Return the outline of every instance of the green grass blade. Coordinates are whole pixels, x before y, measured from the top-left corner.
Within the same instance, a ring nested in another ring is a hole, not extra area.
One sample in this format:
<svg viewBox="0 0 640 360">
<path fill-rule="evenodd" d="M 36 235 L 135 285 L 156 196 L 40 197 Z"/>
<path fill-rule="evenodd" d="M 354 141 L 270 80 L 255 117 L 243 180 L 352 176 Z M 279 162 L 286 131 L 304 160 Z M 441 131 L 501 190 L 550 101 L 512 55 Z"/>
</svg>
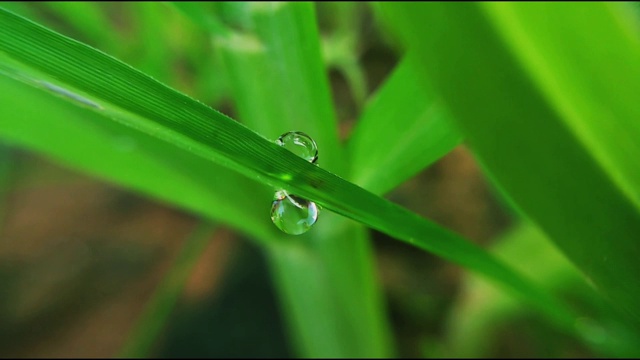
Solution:
<svg viewBox="0 0 640 360">
<path fill-rule="evenodd" d="M 637 96 L 640 92 L 640 40 L 632 25 L 630 9 L 621 4 L 604 3 L 574 4 L 455 4 L 389 5 L 385 7 L 409 46 L 420 54 L 420 66 L 425 70 L 423 79 L 434 85 L 457 120 L 464 135 L 479 158 L 511 197 L 591 280 L 612 301 L 640 322 L 640 283 L 636 278 L 640 271 L 638 236 L 640 232 L 640 215 L 638 209 L 640 139 L 640 109 L 637 105 Z M 424 24 L 430 24 L 430 31 L 424 31 Z"/>
<path fill-rule="evenodd" d="M 210 35 L 229 36 L 232 31 L 213 14 L 213 6 L 203 6 L 203 3 L 193 2 L 170 2 L 172 7 L 180 12 L 186 27 L 190 28 L 189 37 L 189 43 L 185 45 L 186 57 L 194 69 L 193 73 L 196 75 L 194 93 L 199 94 L 200 100 L 215 107 L 228 97 L 229 91 L 229 83 L 227 72 L 224 68 L 222 54 L 214 48 Z"/>
<path fill-rule="evenodd" d="M 92 174 L 169 203 L 179 206 L 208 219 L 224 222 L 258 239 L 272 239 L 277 231 L 263 213 L 255 209 L 253 198 L 243 190 L 248 186 L 248 179 L 225 168 L 193 155 L 172 145 L 119 124 L 90 110 L 4 76 L 0 76 L 0 93 L 12 96 L 0 96 L 0 106 L 3 110 L 3 116 L 0 122 L 0 136 L 9 143 L 25 147 L 48 156 L 66 165 Z"/>
<path fill-rule="evenodd" d="M 136 321 L 125 344 L 120 352 L 118 357 L 129 358 L 141 358 L 148 357 L 156 340 L 162 331 L 183 290 L 184 286 L 198 259 L 210 241 L 216 226 L 206 223 L 200 223 L 185 242 L 173 265 L 169 270 L 145 307 L 142 313 Z"/>
<path fill-rule="evenodd" d="M 25 17 L 34 21 L 42 21 L 42 18 L 35 13 L 33 9 L 32 5 L 27 2 L 12 1 L 2 2 L 2 7 L 19 15 Z"/>
<path fill-rule="evenodd" d="M 131 58 L 136 61 L 137 68 L 158 80 L 164 83 L 170 83 L 172 74 L 172 68 L 176 59 L 176 52 L 172 47 L 169 32 L 171 28 L 171 10 L 166 7 L 166 5 L 158 2 L 133 2 L 129 4 L 132 12 L 136 15 L 136 34 L 133 49 L 137 50 L 132 54 Z"/>
<path fill-rule="evenodd" d="M 313 3 L 244 3 L 236 16 L 245 19 L 252 31 L 245 30 L 242 34 L 236 32 L 232 37 L 218 37 L 216 43 L 224 52 L 227 67 L 234 76 L 233 94 L 238 106 L 239 118 L 249 127 L 271 140 L 288 131 L 302 130 L 316 141 L 320 153 L 318 164 L 333 172 L 340 173 L 341 162 L 336 119 L 331 102 L 328 82 L 321 59 L 318 31 L 316 27 Z M 269 103 L 257 104 L 257 100 L 262 98 L 269 93 L 269 100 L 278 101 L 278 107 Z"/>
<path fill-rule="evenodd" d="M 521 271 L 554 293 L 565 293 L 579 294 L 583 302 L 595 305 L 587 313 L 583 311 L 578 323 L 582 335 L 592 339 L 587 344 L 597 356 L 634 357 L 640 355 L 639 336 L 605 306 L 601 297 L 586 282 L 582 275 L 535 226 L 529 223 L 520 223 L 498 238 L 492 248 L 492 253 L 514 268 Z M 454 306 L 449 323 L 448 337 L 451 356 L 467 358 L 492 356 L 489 352 L 491 345 L 501 324 L 529 310 L 477 276 L 470 276 L 465 279 L 461 296 Z"/>
<path fill-rule="evenodd" d="M 455 128 L 445 109 L 435 95 L 421 86 L 409 58 L 404 58 L 366 106 L 349 140 L 348 148 L 351 158 L 351 179 L 355 183 L 377 194 L 382 194 L 390 190 L 443 156 L 450 151 L 461 142 L 461 136 Z"/>
<path fill-rule="evenodd" d="M 323 207 L 450 260 L 499 282 L 557 322 L 568 327 L 573 326 L 573 316 L 547 294 L 496 260 L 481 248 L 401 207 L 394 204 L 305 161 L 271 141 L 264 138 L 240 124 L 198 102 L 165 86 L 124 64 L 87 46 L 53 32 L 7 11 L 0 10 L 0 51 L 13 59 L 13 63 L 5 58 L 0 61 L 6 67 L 19 66 L 37 80 L 21 77 L 23 81 L 55 93 L 67 100 L 94 112 L 104 114 L 127 126 L 186 151 L 211 163 L 217 163 L 270 186 L 285 189 L 316 202 Z M 43 85 L 39 76 L 46 76 L 64 89 Z M 269 204 L 265 204 L 265 218 L 267 217 Z"/>
<path fill-rule="evenodd" d="M 0 230 L 3 227 L 6 214 L 7 196 L 11 189 L 15 164 L 14 155 L 9 147 L 5 143 L 0 143 Z"/>
<path fill-rule="evenodd" d="M 204 5 L 200 2 L 191 2 L 181 1 L 179 2 L 171 2 L 172 5 L 190 19 L 193 23 L 197 25 L 202 29 L 212 34 L 223 36 L 231 36 L 231 31 L 218 17 L 214 16 L 212 9 Z"/>
<path fill-rule="evenodd" d="M 334 214 L 322 214 L 322 220 L 313 231 L 298 239 L 306 246 L 272 248 L 269 254 L 277 285 L 299 353 L 305 357 L 381 357 L 390 355 L 390 342 L 381 301 L 373 274 L 374 268 L 367 233 L 355 223 L 349 222 Z M 247 30 L 240 36 L 255 47 L 247 47 L 231 38 L 217 38 L 218 47 L 225 57 L 240 119 L 252 129 L 275 138 L 284 132 L 297 129 L 309 133 L 318 142 L 321 167 L 344 168 L 345 162 L 337 143 L 337 132 L 324 67 L 320 60 L 320 46 L 317 28 L 308 25 L 316 23 L 312 3 L 288 3 L 269 7 L 262 4 L 236 9 L 235 16 L 242 19 Z M 264 199 L 265 204 L 273 195 L 269 192 Z M 284 102 L 282 94 L 288 94 Z M 306 292 L 298 291 L 303 286 Z"/>
<path fill-rule="evenodd" d="M 269 259 L 273 275 L 280 292 L 281 303 L 291 329 L 290 333 L 299 353 L 306 357 L 352 357 L 365 356 L 386 357 L 392 353 L 388 330 L 384 319 L 380 319 L 381 299 L 371 279 L 372 275 L 371 263 L 372 251 L 368 242 L 368 233 L 365 228 L 349 223 L 344 219 L 335 219 L 325 216 L 323 220 L 325 232 L 329 225 L 334 227 L 332 232 L 314 236 L 306 236 L 298 243 L 271 248 Z M 340 280 L 339 276 L 350 278 Z"/>
<path fill-rule="evenodd" d="M 118 33 L 106 15 L 104 8 L 105 4 L 97 2 L 75 2 L 53 1 L 39 3 L 51 10 L 72 27 L 89 43 L 96 46 L 109 46 L 101 50 L 108 51 L 112 51 L 117 49 L 121 40 Z"/>
<path fill-rule="evenodd" d="M 316 4 L 319 14 L 324 14 L 324 19 L 321 15 L 319 21 L 323 20 L 329 24 L 329 33 L 324 35 L 322 39 L 322 50 L 324 61 L 327 67 L 334 68 L 342 73 L 349 86 L 351 94 L 358 109 L 362 107 L 366 99 L 367 91 L 367 85 L 365 73 L 359 61 L 362 40 L 359 34 L 362 21 L 362 8 L 366 4 L 355 2 L 317 2 Z"/>
<path fill-rule="evenodd" d="M 334 214 L 323 214 L 322 223 L 317 224 L 313 234 L 306 234 L 300 238 L 300 243 L 272 248 L 270 252 L 271 267 L 281 294 L 281 300 L 300 354 L 313 357 L 353 357 L 366 356 L 385 357 L 392 353 L 390 334 L 382 310 L 382 301 L 373 276 L 372 251 L 366 229 Z M 304 287 L 305 291 L 299 291 L 300 287 Z"/>
</svg>

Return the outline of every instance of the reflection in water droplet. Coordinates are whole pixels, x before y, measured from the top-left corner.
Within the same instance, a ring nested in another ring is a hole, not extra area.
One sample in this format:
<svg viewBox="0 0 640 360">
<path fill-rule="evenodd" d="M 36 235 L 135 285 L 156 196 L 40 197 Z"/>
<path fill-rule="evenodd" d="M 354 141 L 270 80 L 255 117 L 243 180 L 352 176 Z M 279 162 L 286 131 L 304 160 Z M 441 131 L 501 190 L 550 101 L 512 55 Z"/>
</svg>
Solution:
<svg viewBox="0 0 640 360">
<path fill-rule="evenodd" d="M 285 190 L 280 190 L 275 193 L 271 211 L 271 218 L 274 224 L 283 232 L 294 235 L 298 235 L 307 232 L 317 221 L 319 210 L 318 206 L 313 202 L 292 194 L 288 194 Z M 295 154 L 312 163 L 316 163 L 318 156 L 317 145 L 313 139 L 304 133 L 295 131 L 283 134 L 276 140 L 276 144 L 282 146 Z"/>
<path fill-rule="evenodd" d="M 312 163 L 316 162 L 318 158 L 318 152 L 316 142 L 309 136 L 303 132 L 294 131 L 288 132 L 282 135 L 276 140 L 276 144 L 281 146 L 306 160 Z"/>
<path fill-rule="evenodd" d="M 272 204 L 271 214 L 271 218 L 274 224 L 282 231 L 288 234 L 294 235 L 298 235 L 306 232 L 314 225 L 317 220 L 319 211 L 315 203 L 294 195 L 289 194 L 282 190 L 275 193 L 275 198 Z"/>
</svg>

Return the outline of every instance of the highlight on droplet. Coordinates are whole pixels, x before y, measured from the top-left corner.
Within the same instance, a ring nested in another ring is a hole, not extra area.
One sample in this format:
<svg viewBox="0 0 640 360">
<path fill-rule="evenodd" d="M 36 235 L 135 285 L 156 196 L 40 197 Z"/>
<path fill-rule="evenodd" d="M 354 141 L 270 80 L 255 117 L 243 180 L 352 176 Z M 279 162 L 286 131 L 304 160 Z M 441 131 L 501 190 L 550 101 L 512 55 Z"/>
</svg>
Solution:
<svg viewBox="0 0 640 360">
<path fill-rule="evenodd" d="M 316 162 L 318 158 L 318 152 L 316 142 L 308 135 L 299 131 L 292 131 L 281 135 L 276 141 L 277 144 L 306 160 L 312 163 Z"/>
<path fill-rule="evenodd" d="M 295 195 L 288 194 L 285 190 L 276 191 L 272 205 L 271 214 L 271 220 L 280 230 L 288 234 L 297 235 L 307 232 L 316 222 L 318 218 L 319 209 L 315 203 Z"/>
</svg>

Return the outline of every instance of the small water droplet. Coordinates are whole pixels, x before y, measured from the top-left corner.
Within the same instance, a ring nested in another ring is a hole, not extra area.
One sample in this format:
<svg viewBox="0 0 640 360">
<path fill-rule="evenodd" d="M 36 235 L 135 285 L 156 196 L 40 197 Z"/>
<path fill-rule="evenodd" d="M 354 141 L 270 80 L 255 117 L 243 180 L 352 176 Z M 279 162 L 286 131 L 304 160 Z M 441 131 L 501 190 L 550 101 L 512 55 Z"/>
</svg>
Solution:
<svg viewBox="0 0 640 360">
<path fill-rule="evenodd" d="M 314 140 L 305 133 L 297 131 L 291 131 L 282 135 L 276 140 L 276 144 L 281 146 L 295 154 L 312 163 L 316 162 L 318 158 L 318 153 L 317 146 Z"/>
<path fill-rule="evenodd" d="M 297 235 L 307 232 L 316 222 L 318 218 L 319 209 L 315 203 L 294 195 L 289 194 L 282 190 L 275 193 L 275 198 L 272 204 L 271 214 L 271 218 L 274 224 L 282 231 L 288 234 Z"/>
<path fill-rule="evenodd" d="M 290 194 L 283 190 L 280 190 L 275 193 L 271 211 L 271 218 L 273 223 L 282 231 L 288 234 L 297 235 L 307 232 L 316 222 L 318 218 L 319 208 L 316 203 L 300 197 L 296 195 Z M 318 156 L 317 146 L 314 140 L 303 132 L 293 131 L 281 135 L 276 141 L 277 144 L 283 147 L 306 160 L 312 163 L 316 163 Z M 283 180 L 287 177 L 283 176 Z"/>
</svg>

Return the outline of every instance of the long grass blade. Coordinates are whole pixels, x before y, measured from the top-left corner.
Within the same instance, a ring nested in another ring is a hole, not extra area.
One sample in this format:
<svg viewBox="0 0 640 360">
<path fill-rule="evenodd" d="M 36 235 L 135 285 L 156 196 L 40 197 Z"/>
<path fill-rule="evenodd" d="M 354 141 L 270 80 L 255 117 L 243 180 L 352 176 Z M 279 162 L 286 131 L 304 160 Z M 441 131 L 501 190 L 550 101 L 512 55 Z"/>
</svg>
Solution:
<svg viewBox="0 0 640 360">
<path fill-rule="evenodd" d="M 200 223 L 185 242 L 178 256 L 147 304 L 142 313 L 136 321 L 119 355 L 124 358 L 143 358 L 149 356 L 155 342 L 162 331 L 183 290 L 184 286 L 198 259 L 212 238 L 215 226 L 208 223 Z"/>
<path fill-rule="evenodd" d="M 577 303 L 582 305 L 581 316 L 577 321 L 577 325 L 583 335 L 592 338 L 586 344 L 596 355 L 607 357 L 637 357 L 640 353 L 640 335 L 603 301 L 602 297 L 587 283 L 582 275 L 535 226 L 529 223 L 520 223 L 498 238 L 491 248 L 492 253 L 514 268 L 523 272 L 550 291 L 566 298 L 578 298 Z M 464 280 L 462 294 L 455 304 L 448 322 L 448 333 L 449 347 L 454 357 L 488 357 L 494 337 L 500 336 L 498 331 L 503 323 L 530 311 L 484 280 L 472 275 Z"/>
<path fill-rule="evenodd" d="M 640 282 L 636 281 L 640 270 L 638 236 L 640 232 L 640 173 L 637 160 L 640 156 L 640 109 L 637 105 L 637 95 L 640 91 L 640 38 L 633 25 L 631 9 L 625 4 L 602 3 L 576 4 L 487 3 L 483 4 L 434 4 L 415 4 L 385 5 L 385 9 L 409 47 L 420 55 L 416 67 L 424 70 L 421 77 L 426 84 L 433 85 L 441 95 L 477 156 L 516 203 L 555 243 L 605 295 L 640 323 Z M 431 31 L 425 31 L 423 24 L 429 24 Z"/>
<path fill-rule="evenodd" d="M 462 138 L 442 104 L 434 93 L 426 90 L 419 82 L 409 58 L 405 57 L 374 96 L 367 104 L 349 140 L 348 149 L 351 156 L 351 178 L 353 182 L 377 194 L 382 194 L 390 190 L 443 156 L 460 143 Z"/>
<path fill-rule="evenodd" d="M 268 185 L 285 189 L 317 202 L 323 207 L 462 265 L 496 281 L 566 328 L 573 328 L 573 315 L 554 299 L 477 246 L 417 215 L 307 162 L 242 125 L 196 101 L 165 86 L 111 57 L 4 10 L 0 10 L 0 50 L 11 59 L 4 58 L 1 63 L 10 68 L 18 68 L 30 76 L 15 76 L 30 84 L 43 88 L 92 111 L 105 114 L 120 123 L 180 148 L 211 163 L 217 163 Z M 54 87 L 43 85 L 41 76 L 54 83 Z"/>
<path fill-rule="evenodd" d="M 388 327 L 385 322 L 381 299 L 376 286 L 372 256 L 367 233 L 355 223 L 335 215 L 322 213 L 322 220 L 313 231 L 299 238 L 299 243 L 292 247 L 275 247 L 268 252 L 286 315 L 301 355 L 313 357 L 381 357 L 390 355 Z M 236 17 L 244 20 L 245 31 L 241 37 L 246 41 L 254 41 L 256 46 L 246 48 L 244 43 L 212 33 L 225 58 L 232 84 L 240 120 L 255 131 L 275 137 L 289 130 L 301 130 L 310 134 L 317 141 L 319 149 L 319 165 L 341 170 L 346 166 L 341 147 L 337 147 L 337 132 L 334 112 L 330 102 L 328 83 L 320 56 L 319 34 L 315 24 L 313 5 L 309 3 L 289 3 L 273 5 L 257 4 L 240 7 L 245 11 L 235 11 Z M 269 202 L 273 192 L 265 194 L 264 203 Z M 284 102 L 281 94 L 289 94 Z M 302 294 L 299 287 L 305 287 L 306 291 Z"/>
<path fill-rule="evenodd" d="M 0 93 L 12 96 L 0 96 L 0 106 L 3 110 L 0 125 L 0 135 L 7 143 L 29 148 L 73 168 L 83 171 L 168 203 L 176 205 L 205 218 L 226 223 L 256 239 L 276 239 L 277 230 L 263 214 L 255 209 L 255 199 L 243 190 L 252 185 L 250 180 L 225 168 L 198 157 L 167 143 L 119 124 L 84 106 L 80 106 L 7 77 L 0 75 Z"/>
</svg>

